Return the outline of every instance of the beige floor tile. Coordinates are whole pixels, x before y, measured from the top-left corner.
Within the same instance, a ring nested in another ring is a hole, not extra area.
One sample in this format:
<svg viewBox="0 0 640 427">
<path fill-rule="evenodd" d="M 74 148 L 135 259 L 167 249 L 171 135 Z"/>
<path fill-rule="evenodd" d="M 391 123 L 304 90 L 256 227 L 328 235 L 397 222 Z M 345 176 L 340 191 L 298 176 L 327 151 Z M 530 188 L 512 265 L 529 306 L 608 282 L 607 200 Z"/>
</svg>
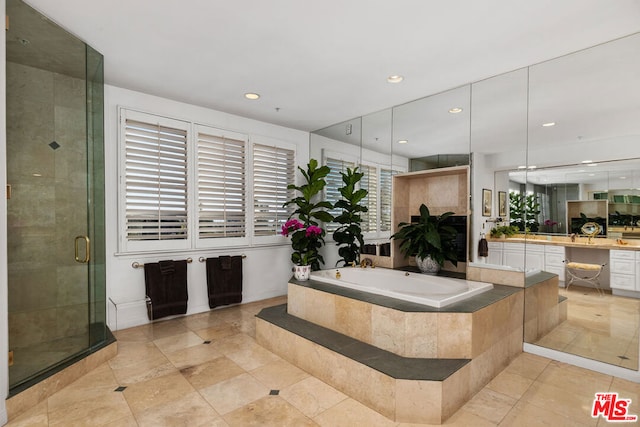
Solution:
<svg viewBox="0 0 640 427">
<path fill-rule="evenodd" d="M 77 426 L 100 425 L 115 421 L 132 414 L 123 395 L 119 392 L 112 392 L 112 393 L 90 399 L 83 400 L 69 405 L 63 406 L 53 411 L 49 411 L 49 426 Z"/>
<path fill-rule="evenodd" d="M 177 370 L 171 362 L 163 355 L 149 358 L 142 358 L 138 363 L 129 365 L 119 369 L 112 369 L 117 381 L 121 385 L 129 385 L 150 380 L 151 379 L 178 372 Z"/>
<path fill-rule="evenodd" d="M 421 424 L 401 423 L 397 424 L 397 427 L 432 427 L 444 425 L 451 427 L 494 427 L 498 425 L 469 412 L 463 409 L 460 409 L 441 424 Z"/>
<path fill-rule="evenodd" d="M 283 304 L 287 302 L 287 295 L 276 297 L 249 303 L 243 304 L 239 307 L 244 311 L 246 311 L 254 315 L 260 312 L 264 308 Z"/>
<path fill-rule="evenodd" d="M 387 418 L 356 401 L 350 398 L 348 398 L 339 403 L 320 414 L 313 419 L 317 424 L 323 427 L 387 427 L 396 426 L 395 422 Z"/>
<path fill-rule="evenodd" d="M 210 361 L 197 365 L 181 369 L 181 374 L 192 384 L 195 389 L 199 390 L 229 379 L 245 373 L 245 371 L 228 358 L 222 356 Z"/>
<path fill-rule="evenodd" d="M 232 360 L 238 365 L 244 369 L 250 371 L 274 361 L 279 360 L 278 356 L 259 345 L 254 342 L 253 344 L 239 350 L 225 353 L 228 358 Z"/>
<path fill-rule="evenodd" d="M 256 340 L 243 333 L 223 338 L 218 340 L 213 343 L 216 350 L 217 350 L 223 354 L 227 354 L 237 352 L 246 349 L 254 347 L 256 344 Z"/>
<path fill-rule="evenodd" d="M 138 424 L 135 418 L 132 414 L 129 414 L 129 415 L 111 422 L 105 424 L 101 427 L 138 427 Z"/>
<path fill-rule="evenodd" d="M 504 370 L 494 378 L 486 387 L 487 388 L 511 397 L 517 399 L 521 397 L 531 385 L 534 381 L 533 379 L 527 378 L 521 375 L 513 373 L 507 370 Z"/>
<path fill-rule="evenodd" d="M 196 331 L 200 329 L 204 329 L 224 323 L 224 321 L 220 318 L 218 310 L 212 310 L 207 312 L 195 314 L 181 318 L 181 322 L 189 329 L 193 331 Z"/>
<path fill-rule="evenodd" d="M 219 415 L 196 391 L 177 398 L 169 402 L 156 406 L 151 407 L 136 415 L 137 422 L 140 427 L 183 426 L 195 427 L 224 426 L 226 425 Z"/>
<path fill-rule="evenodd" d="M 6 424 L 5 427 L 47 427 L 49 424 L 47 408 L 47 402 L 43 401 Z"/>
<path fill-rule="evenodd" d="M 187 394 L 196 391 L 187 380 L 177 372 L 175 372 L 143 382 L 138 383 L 128 386 L 123 393 L 134 415 L 136 415 L 149 408 L 163 404 L 166 404 Z"/>
<path fill-rule="evenodd" d="M 609 390 L 613 379 L 611 376 L 580 368 L 560 362 L 555 361 L 551 361 L 547 367 L 540 375 L 537 379 L 535 383 L 549 384 L 573 394 L 583 396 L 588 398 L 593 396 L 597 392 L 601 392 Z"/>
<path fill-rule="evenodd" d="M 542 372 L 546 367 L 550 361 L 549 359 L 528 353 L 521 353 L 516 359 L 515 358 L 506 369 L 509 372 L 523 376 L 535 380 Z"/>
<path fill-rule="evenodd" d="M 329 385 L 312 376 L 309 376 L 303 380 L 281 390 L 280 396 L 289 402 L 307 416 L 312 418 L 323 412 L 333 406 L 346 399 L 346 395 Z"/>
<path fill-rule="evenodd" d="M 498 424 L 513 407 L 517 401 L 517 399 L 486 388 L 479 392 L 474 396 L 462 407 L 465 411 L 483 418 L 491 422 Z"/>
<path fill-rule="evenodd" d="M 194 332 L 204 340 L 211 340 L 213 341 L 238 334 L 241 331 L 237 327 L 226 322 L 221 322 L 221 323 L 205 328 L 199 329 Z"/>
<path fill-rule="evenodd" d="M 133 414 L 130 414 L 126 416 L 104 424 L 100 427 L 138 427 L 138 424 Z"/>
<path fill-rule="evenodd" d="M 228 413 L 244 406 L 269 394 L 269 389 L 263 385 L 250 375 L 245 373 L 227 380 L 215 384 L 200 390 L 200 393 L 218 413 L 224 416 Z"/>
<path fill-rule="evenodd" d="M 116 331 L 112 332 L 120 345 L 125 342 L 146 342 L 151 341 L 152 334 L 151 331 L 152 327 L 148 324 Z"/>
<path fill-rule="evenodd" d="M 199 345 L 203 345 L 203 339 L 192 331 L 178 334 L 155 340 L 154 343 L 165 355 L 172 352 L 186 348 Z"/>
<path fill-rule="evenodd" d="M 138 364 L 142 361 L 155 358 L 156 357 L 164 357 L 163 353 L 155 346 L 153 342 L 118 342 L 118 354 L 108 362 L 112 369 L 120 369 L 132 365 Z"/>
<path fill-rule="evenodd" d="M 209 344 L 202 344 L 175 351 L 166 355 L 167 359 L 178 369 L 182 369 L 188 367 L 198 365 L 222 356 L 220 352 L 216 350 L 214 345 Z"/>
<path fill-rule="evenodd" d="M 541 407 L 530 403 L 521 401 L 517 403 L 515 407 L 510 411 L 499 425 L 501 427 L 575 427 L 596 426 L 596 419 L 591 419 L 589 423 L 584 423 L 571 417 L 554 411 L 550 408 Z"/>
<path fill-rule="evenodd" d="M 270 389 L 277 389 L 279 390 L 296 383 L 308 377 L 310 375 L 288 362 L 282 359 L 279 359 L 262 366 L 249 372 L 253 376 Z"/>
<path fill-rule="evenodd" d="M 267 396 L 233 411 L 223 417 L 230 427 L 280 427 L 317 426 L 317 424 L 286 401 L 277 396 Z"/>
<path fill-rule="evenodd" d="M 176 318 L 176 319 L 157 321 L 151 324 L 150 325 L 149 336 L 152 341 L 179 334 L 189 332 L 189 329 L 181 322 L 180 318 Z"/>
<path fill-rule="evenodd" d="M 591 416 L 591 412 L 593 400 L 593 395 L 576 394 L 571 392 L 566 388 L 560 388 L 554 385 L 536 382 L 527 391 L 523 396 L 520 401 L 534 405 L 542 410 L 555 411 L 579 423 L 595 426 L 597 422 Z"/>
</svg>

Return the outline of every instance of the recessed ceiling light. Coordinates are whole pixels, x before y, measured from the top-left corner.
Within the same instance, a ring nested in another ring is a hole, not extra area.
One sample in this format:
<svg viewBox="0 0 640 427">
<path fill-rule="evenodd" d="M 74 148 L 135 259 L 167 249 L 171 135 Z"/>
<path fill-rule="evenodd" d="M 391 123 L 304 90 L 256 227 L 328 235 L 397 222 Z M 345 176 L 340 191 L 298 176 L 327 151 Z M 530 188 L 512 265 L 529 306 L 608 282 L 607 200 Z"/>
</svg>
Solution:
<svg viewBox="0 0 640 427">
<path fill-rule="evenodd" d="M 450 109 L 449 108 L 449 113 L 455 114 L 459 113 L 463 111 L 463 109 L 459 107 L 454 107 Z"/>
<path fill-rule="evenodd" d="M 542 126 L 545 127 L 551 127 L 556 125 L 556 123 L 554 122 L 546 122 L 548 123 L 543 123 Z"/>
<path fill-rule="evenodd" d="M 252 100 L 256 100 L 260 98 L 260 95 L 256 93 L 245 93 L 245 98 Z"/>
<path fill-rule="evenodd" d="M 408 143 L 408 140 L 398 140 L 399 145 L 400 144 L 404 144 Z"/>
<path fill-rule="evenodd" d="M 627 177 L 626 176 L 622 176 L 618 178 L 622 180 L 627 179 Z"/>
<path fill-rule="evenodd" d="M 528 168 L 524 165 L 520 165 L 519 167 L 518 165 L 518 169 L 524 169 Z"/>
<path fill-rule="evenodd" d="M 404 77 L 400 75 L 392 75 L 387 78 L 387 82 L 392 83 L 399 83 L 403 81 Z"/>
<path fill-rule="evenodd" d="M 591 173 L 587 175 L 591 177 L 595 176 L 595 174 Z"/>
<path fill-rule="evenodd" d="M 37 177 L 42 177 L 42 174 L 38 173 L 33 173 L 32 176 Z"/>
<path fill-rule="evenodd" d="M 592 160 L 585 160 L 581 161 L 581 163 L 586 164 L 592 163 Z"/>
<path fill-rule="evenodd" d="M 589 167 L 594 167 L 598 165 L 597 163 L 590 163 L 586 165 Z"/>
<path fill-rule="evenodd" d="M 528 166 L 528 169 L 535 169 L 538 167 L 534 165 L 531 166 Z"/>
</svg>

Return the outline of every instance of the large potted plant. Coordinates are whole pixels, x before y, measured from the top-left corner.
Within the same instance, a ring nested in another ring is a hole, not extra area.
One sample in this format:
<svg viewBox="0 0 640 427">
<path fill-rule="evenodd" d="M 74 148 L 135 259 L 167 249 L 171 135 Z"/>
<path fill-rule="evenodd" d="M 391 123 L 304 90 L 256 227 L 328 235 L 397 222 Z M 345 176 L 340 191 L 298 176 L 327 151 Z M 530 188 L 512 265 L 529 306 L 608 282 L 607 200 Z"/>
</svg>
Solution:
<svg viewBox="0 0 640 427">
<path fill-rule="evenodd" d="M 298 167 L 305 179 L 305 183 L 300 186 L 289 184 L 287 189 L 293 189 L 299 192 L 298 196 L 287 202 L 283 206 L 292 204 L 297 207 L 282 228 L 282 235 L 287 236 L 291 235 L 291 243 L 293 250 L 291 260 L 296 266 L 294 273 L 297 280 L 308 280 L 310 270 L 319 270 L 324 260 L 319 251 L 324 243 L 325 231 L 319 226 L 319 222 L 330 222 L 333 218 L 331 214 L 324 209 L 332 209 L 332 203 L 325 201 L 318 201 L 316 197 L 326 185 L 325 178 L 331 170 L 326 166 L 318 167 L 318 161 L 312 158 L 308 163 L 306 171 Z"/>
<path fill-rule="evenodd" d="M 422 204 L 420 208 L 420 216 L 417 222 L 407 223 L 398 223 L 399 229 L 391 238 L 400 240 L 400 250 L 406 257 L 415 256 L 416 262 L 421 271 L 428 274 L 436 274 L 444 264 L 447 259 L 457 266 L 457 260 L 455 242 L 457 233 L 453 227 L 445 224 L 444 220 L 453 214 L 453 212 L 447 212 L 441 215 L 431 215 L 426 205 Z"/>
<path fill-rule="evenodd" d="M 362 222 L 361 213 L 367 212 L 368 208 L 359 204 L 368 194 L 367 189 L 357 189 L 355 188 L 365 174 L 357 172 L 357 166 L 352 170 L 348 167 L 346 173 L 341 173 L 344 185 L 339 189 L 342 199 L 335 203 L 334 207 L 342 210 L 340 214 L 334 218 L 334 222 L 341 224 L 333 233 L 334 240 L 339 247 L 338 252 L 341 257 L 336 264 L 342 261 L 344 266 L 348 265 L 354 262 L 359 264 L 361 250 L 364 245 L 364 241 L 360 223 Z"/>
</svg>

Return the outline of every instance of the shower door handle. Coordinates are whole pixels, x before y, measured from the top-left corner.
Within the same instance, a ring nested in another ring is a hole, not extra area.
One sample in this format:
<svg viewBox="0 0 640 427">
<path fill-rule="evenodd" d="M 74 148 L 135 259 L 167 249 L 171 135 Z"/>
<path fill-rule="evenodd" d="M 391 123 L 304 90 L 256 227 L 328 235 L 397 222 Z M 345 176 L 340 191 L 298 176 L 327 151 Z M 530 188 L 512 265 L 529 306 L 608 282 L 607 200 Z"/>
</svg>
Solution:
<svg viewBox="0 0 640 427">
<path fill-rule="evenodd" d="M 86 236 L 76 236 L 75 239 L 75 261 L 81 263 L 88 263 L 90 259 L 90 241 L 88 237 Z M 84 259 L 81 259 L 79 255 L 79 242 L 81 241 L 84 240 L 85 244 L 85 254 Z"/>
</svg>

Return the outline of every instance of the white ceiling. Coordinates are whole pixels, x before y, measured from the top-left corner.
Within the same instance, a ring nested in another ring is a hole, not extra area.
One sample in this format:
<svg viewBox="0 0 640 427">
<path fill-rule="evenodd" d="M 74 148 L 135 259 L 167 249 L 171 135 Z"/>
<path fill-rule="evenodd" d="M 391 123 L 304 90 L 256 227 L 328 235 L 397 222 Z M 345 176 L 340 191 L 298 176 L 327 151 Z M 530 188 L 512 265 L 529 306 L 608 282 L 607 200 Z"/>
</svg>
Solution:
<svg viewBox="0 0 640 427">
<path fill-rule="evenodd" d="M 322 128 L 335 123 L 555 57 L 635 32 L 640 31 L 640 0 L 483 0 L 408 0 L 391 2 L 387 0 L 327 0 L 314 2 L 295 0 L 180 0 L 55 0 L 26 0 L 30 4 L 105 55 L 105 83 L 306 131 Z M 388 84 L 385 79 L 391 74 L 402 74 L 406 79 L 400 84 Z M 246 100 L 242 95 L 247 92 L 258 92 L 262 97 L 257 101 Z"/>
</svg>

